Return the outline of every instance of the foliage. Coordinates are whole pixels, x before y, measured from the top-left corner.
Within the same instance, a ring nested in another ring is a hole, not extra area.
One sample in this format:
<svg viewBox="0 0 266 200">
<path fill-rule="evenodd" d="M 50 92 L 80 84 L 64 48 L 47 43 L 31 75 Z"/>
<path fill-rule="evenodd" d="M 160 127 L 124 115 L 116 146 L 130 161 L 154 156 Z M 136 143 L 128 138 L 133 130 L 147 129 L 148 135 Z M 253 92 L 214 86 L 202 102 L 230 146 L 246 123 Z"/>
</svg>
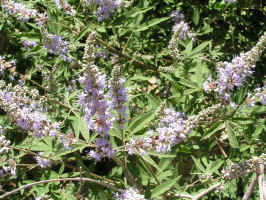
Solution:
<svg viewBox="0 0 266 200">
<path fill-rule="evenodd" d="M 27 184 L 33 184 L 7 196 L 11 199 L 134 199 L 167 199 L 189 198 L 196 199 L 196 195 L 217 183 L 216 192 L 206 194 L 202 199 L 241 199 L 245 193 L 261 161 L 265 163 L 266 138 L 265 119 L 266 87 L 265 82 L 266 8 L 261 1 L 225 1 L 211 0 L 207 1 L 141 0 L 136 1 L 94 0 L 51 0 L 21 1 L 1 0 L 0 9 L 0 146 L 1 163 L 0 167 L 1 187 L 0 200 L 8 192 Z M 255 187 L 252 199 L 259 199 L 259 187 Z"/>
</svg>

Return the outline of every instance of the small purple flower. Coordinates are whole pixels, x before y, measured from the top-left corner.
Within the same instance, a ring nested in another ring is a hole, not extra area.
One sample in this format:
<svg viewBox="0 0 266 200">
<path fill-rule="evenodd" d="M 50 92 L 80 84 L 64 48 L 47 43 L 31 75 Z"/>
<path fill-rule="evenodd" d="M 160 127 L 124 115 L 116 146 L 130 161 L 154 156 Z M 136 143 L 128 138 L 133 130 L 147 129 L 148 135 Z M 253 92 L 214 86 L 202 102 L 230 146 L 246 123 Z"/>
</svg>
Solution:
<svg viewBox="0 0 266 200">
<path fill-rule="evenodd" d="M 37 42 L 28 40 L 23 40 L 22 43 L 25 48 L 36 47 L 37 46 Z"/>
<path fill-rule="evenodd" d="M 43 158 L 39 156 L 36 156 L 35 158 L 38 164 L 41 168 L 44 168 L 51 167 L 51 161 L 50 161 L 47 159 Z M 43 153 L 44 152 L 40 152 L 39 155 L 42 155 Z"/>
</svg>

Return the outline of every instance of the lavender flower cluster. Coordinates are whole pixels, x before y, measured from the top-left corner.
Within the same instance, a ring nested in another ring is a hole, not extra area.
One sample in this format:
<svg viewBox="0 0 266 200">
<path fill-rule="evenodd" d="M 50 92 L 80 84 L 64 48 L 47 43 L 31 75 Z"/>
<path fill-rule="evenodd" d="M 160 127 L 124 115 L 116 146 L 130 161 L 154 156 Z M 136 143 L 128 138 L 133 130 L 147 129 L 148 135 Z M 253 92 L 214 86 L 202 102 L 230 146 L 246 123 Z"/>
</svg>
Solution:
<svg viewBox="0 0 266 200">
<path fill-rule="evenodd" d="M 76 13 L 76 12 L 69 3 L 64 0 L 54 0 L 56 5 L 59 9 L 63 9 L 63 10 L 66 14 L 74 16 Z"/>
<path fill-rule="evenodd" d="M 97 18 L 98 16 L 98 21 L 102 21 L 107 19 L 110 18 L 110 17 L 121 4 L 123 2 L 120 0 L 85 0 L 84 2 L 89 5 L 94 4 L 96 4 L 98 7 L 96 14 Z"/>
<path fill-rule="evenodd" d="M 83 59 L 83 63 L 82 65 L 85 71 L 85 75 L 79 79 L 80 83 L 84 86 L 84 91 L 79 97 L 79 101 L 85 113 L 85 117 L 88 123 L 88 128 L 97 132 L 102 138 L 98 138 L 96 141 L 96 150 L 90 151 L 90 156 L 99 161 L 102 157 L 111 157 L 114 153 L 108 139 L 109 139 L 109 131 L 112 127 L 113 118 L 110 112 L 110 102 L 106 100 L 106 96 L 104 95 L 105 85 L 105 75 L 102 75 L 99 70 L 97 65 L 94 64 L 95 54 L 94 46 L 95 42 L 95 33 L 91 33 L 87 39 Z"/>
<path fill-rule="evenodd" d="M 47 115 L 42 108 L 36 98 L 40 96 L 39 95 L 37 90 L 30 90 L 25 86 L 21 86 L 17 85 L 13 87 L 11 84 L 6 85 L 4 81 L 0 81 L 0 107 L 6 111 L 12 121 L 16 122 L 17 125 L 24 130 L 28 131 L 32 131 L 37 138 L 49 135 L 50 136 L 55 136 L 60 127 L 59 123 L 54 123 L 50 120 L 49 120 Z M 29 97 L 30 94 L 32 98 Z"/>
<path fill-rule="evenodd" d="M 204 91 L 209 92 L 214 92 L 218 93 L 219 97 L 226 102 L 230 102 L 230 93 L 236 89 L 243 85 L 247 77 L 252 75 L 255 67 L 256 62 L 262 53 L 265 48 L 266 44 L 266 31 L 256 45 L 249 51 L 245 53 L 241 53 L 240 55 L 233 58 L 231 62 L 227 62 L 219 63 L 218 68 L 218 76 L 216 82 L 213 78 L 209 77 L 207 81 L 203 85 Z"/>
<path fill-rule="evenodd" d="M 176 112 L 174 109 L 170 108 L 165 109 L 163 116 L 160 121 L 158 128 L 154 131 L 152 130 L 148 131 L 148 136 L 143 136 L 137 139 L 132 139 L 127 143 L 126 147 L 130 155 L 138 152 L 139 154 L 145 154 L 147 150 L 154 150 L 160 153 L 170 151 L 173 146 L 184 140 L 191 131 L 199 126 L 203 122 L 206 120 L 210 121 L 214 118 L 210 117 L 222 106 L 218 104 L 201 111 L 198 115 L 191 116 L 186 118 L 184 113 L 180 112 Z"/>
<path fill-rule="evenodd" d="M 194 33 L 191 32 L 189 26 L 184 20 L 184 15 L 178 11 L 176 10 L 177 11 L 173 11 L 170 15 L 175 23 L 175 25 L 173 27 L 173 32 L 176 33 L 177 33 L 179 39 L 184 40 L 187 38 L 192 38 L 190 39 L 194 40 Z"/>
<path fill-rule="evenodd" d="M 69 62 L 69 64 L 72 60 L 73 59 L 69 56 L 68 55 L 68 47 L 69 43 L 67 41 L 63 40 L 61 36 L 50 34 L 45 33 L 42 41 L 44 46 L 47 50 L 50 53 L 55 54 L 61 56 L 61 58 L 65 61 Z"/>
<path fill-rule="evenodd" d="M 170 15 L 175 23 L 175 24 L 173 27 L 173 31 L 174 33 L 169 43 L 168 48 L 170 51 L 170 55 L 174 58 L 178 60 L 180 55 L 180 53 L 178 48 L 179 44 L 178 46 L 180 40 L 184 40 L 187 38 L 189 38 L 193 40 L 193 41 L 195 40 L 194 33 L 190 31 L 188 24 L 184 21 L 184 15 L 178 11 L 173 11 Z"/>
<path fill-rule="evenodd" d="M 18 20 L 20 20 L 26 22 L 33 18 L 34 18 L 37 24 L 41 27 L 44 25 L 47 20 L 45 13 L 38 13 L 38 11 L 34 9 L 27 8 L 24 4 L 20 3 L 17 3 L 12 0 L 4 0 L 2 6 L 3 9 L 6 10 L 9 15 L 17 16 Z"/>
<path fill-rule="evenodd" d="M 82 106 L 85 113 L 85 115 L 89 125 L 89 129 L 94 130 L 102 135 L 108 135 L 108 132 L 112 125 L 111 121 L 107 120 L 112 117 L 111 116 L 108 109 L 109 109 L 110 104 L 104 97 L 105 80 L 105 76 L 100 73 L 97 66 L 93 65 L 94 66 L 90 66 L 90 72 L 87 73 L 85 77 L 80 77 L 79 82 L 84 86 L 85 92 L 80 95 L 80 103 Z M 94 115 L 96 115 L 96 118 L 93 118 Z"/>
<path fill-rule="evenodd" d="M 131 188 L 128 189 L 123 191 L 121 194 L 116 193 L 115 195 L 115 199 L 118 200 L 145 200 L 145 199 L 144 195 L 141 195 L 137 190 L 137 189 L 131 187 Z"/>
<path fill-rule="evenodd" d="M 128 100 L 126 89 L 123 85 L 125 81 L 122 77 L 121 79 L 120 68 L 120 66 L 119 65 L 115 65 L 112 73 L 111 86 L 109 96 L 112 100 L 112 108 L 118 112 L 118 116 L 116 120 L 118 122 L 120 130 L 123 130 L 123 125 L 126 121 L 127 114 L 126 111 L 126 106 L 125 104 Z"/>
</svg>

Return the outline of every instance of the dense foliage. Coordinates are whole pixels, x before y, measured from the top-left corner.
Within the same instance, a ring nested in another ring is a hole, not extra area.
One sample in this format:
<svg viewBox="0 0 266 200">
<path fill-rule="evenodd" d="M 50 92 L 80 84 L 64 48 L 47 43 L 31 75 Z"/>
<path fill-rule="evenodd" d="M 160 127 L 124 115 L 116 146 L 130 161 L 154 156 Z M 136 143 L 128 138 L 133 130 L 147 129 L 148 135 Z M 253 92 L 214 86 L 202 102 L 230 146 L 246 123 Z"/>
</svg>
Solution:
<svg viewBox="0 0 266 200">
<path fill-rule="evenodd" d="M 266 199 L 266 183 L 265 179 L 266 161 L 266 130 L 265 126 L 266 102 L 265 55 L 266 39 L 266 7 L 263 1 L 235 0 L 184 1 L 164 0 L 25 0 L 21 1 L 0 0 L 0 178 L 0 199 L 33 199 L 37 200 L 60 199 L 113 199 L 120 200 L 169 199 Z"/>
</svg>

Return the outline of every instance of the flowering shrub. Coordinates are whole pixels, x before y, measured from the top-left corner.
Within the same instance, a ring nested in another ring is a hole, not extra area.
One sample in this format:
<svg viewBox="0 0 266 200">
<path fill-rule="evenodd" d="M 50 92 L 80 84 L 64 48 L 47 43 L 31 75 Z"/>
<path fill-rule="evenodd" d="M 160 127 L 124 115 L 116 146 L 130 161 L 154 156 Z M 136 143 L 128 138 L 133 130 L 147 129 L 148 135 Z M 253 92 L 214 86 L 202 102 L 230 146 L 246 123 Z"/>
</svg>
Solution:
<svg viewBox="0 0 266 200">
<path fill-rule="evenodd" d="M 265 27 L 266 8 L 258 5 L 237 1 L 209 1 L 202 4 L 191 0 L 177 2 L 169 0 L 160 1 L 150 0 L 131 1 L 121 0 L 85 0 L 23 1 L 1 0 L 0 25 L 0 180 L 1 184 L 0 199 L 113 199 L 120 200 L 193 199 L 266 199 L 265 180 L 266 159 L 265 148 L 265 112 L 266 96 L 265 63 L 266 31 Z"/>
</svg>

